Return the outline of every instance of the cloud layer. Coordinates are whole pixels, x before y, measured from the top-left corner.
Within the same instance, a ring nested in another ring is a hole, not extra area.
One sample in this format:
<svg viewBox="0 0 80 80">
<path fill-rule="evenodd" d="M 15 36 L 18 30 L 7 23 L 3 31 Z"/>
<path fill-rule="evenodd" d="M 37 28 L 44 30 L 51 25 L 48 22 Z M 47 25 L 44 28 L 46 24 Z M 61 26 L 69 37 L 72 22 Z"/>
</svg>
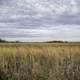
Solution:
<svg viewBox="0 0 80 80">
<path fill-rule="evenodd" d="M 0 37 L 3 38 L 10 40 L 15 40 L 30 41 L 34 41 L 57 40 L 72 40 L 79 41 L 80 39 L 80 7 L 80 0 L 0 0 Z"/>
</svg>

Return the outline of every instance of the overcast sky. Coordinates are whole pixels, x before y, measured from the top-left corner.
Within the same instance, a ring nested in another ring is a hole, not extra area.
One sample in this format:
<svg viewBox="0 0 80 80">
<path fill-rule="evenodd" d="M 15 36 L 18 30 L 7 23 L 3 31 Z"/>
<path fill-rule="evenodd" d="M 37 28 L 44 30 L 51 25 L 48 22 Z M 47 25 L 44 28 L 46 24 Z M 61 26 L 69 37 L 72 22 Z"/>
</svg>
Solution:
<svg viewBox="0 0 80 80">
<path fill-rule="evenodd" d="M 39 41 L 56 40 L 65 40 L 76 41 L 80 41 L 80 0 L 0 0 L 0 38 L 1 38 L 9 40 L 13 40 L 28 41 Z"/>
</svg>

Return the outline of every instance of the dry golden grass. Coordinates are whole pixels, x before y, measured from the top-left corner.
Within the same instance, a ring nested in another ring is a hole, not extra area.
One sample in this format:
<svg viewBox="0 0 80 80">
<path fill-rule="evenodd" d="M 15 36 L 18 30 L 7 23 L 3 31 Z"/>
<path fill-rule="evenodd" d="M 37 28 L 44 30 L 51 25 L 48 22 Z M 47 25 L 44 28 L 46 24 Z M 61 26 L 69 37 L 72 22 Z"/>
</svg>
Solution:
<svg viewBox="0 0 80 80">
<path fill-rule="evenodd" d="M 0 80 L 80 80 L 80 44 L 72 43 L 73 44 L 68 43 L 64 43 L 60 44 L 62 43 L 57 44 L 56 42 L 56 44 L 48 43 L 1 43 L 0 46 Z"/>
</svg>

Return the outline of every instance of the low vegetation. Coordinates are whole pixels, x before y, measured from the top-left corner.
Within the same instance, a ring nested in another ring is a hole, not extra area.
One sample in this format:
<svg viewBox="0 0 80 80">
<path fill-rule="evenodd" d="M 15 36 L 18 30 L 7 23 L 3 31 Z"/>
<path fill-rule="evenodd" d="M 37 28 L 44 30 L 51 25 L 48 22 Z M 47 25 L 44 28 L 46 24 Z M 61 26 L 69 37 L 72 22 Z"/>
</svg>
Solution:
<svg viewBox="0 0 80 80">
<path fill-rule="evenodd" d="M 0 80 L 80 80 L 80 44 L 75 44 L 71 43 L 73 44 L 67 43 L 0 43 Z"/>
</svg>

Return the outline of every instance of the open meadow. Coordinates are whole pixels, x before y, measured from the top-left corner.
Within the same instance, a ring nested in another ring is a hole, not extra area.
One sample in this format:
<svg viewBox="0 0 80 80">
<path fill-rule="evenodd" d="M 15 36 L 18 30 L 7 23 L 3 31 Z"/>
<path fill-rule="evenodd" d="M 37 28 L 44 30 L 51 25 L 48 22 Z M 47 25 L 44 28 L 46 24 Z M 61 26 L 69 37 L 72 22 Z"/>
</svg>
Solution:
<svg viewBox="0 0 80 80">
<path fill-rule="evenodd" d="M 0 43 L 0 80 L 80 80 L 80 42 L 79 44 L 77 43 Z"/>
</svg>

